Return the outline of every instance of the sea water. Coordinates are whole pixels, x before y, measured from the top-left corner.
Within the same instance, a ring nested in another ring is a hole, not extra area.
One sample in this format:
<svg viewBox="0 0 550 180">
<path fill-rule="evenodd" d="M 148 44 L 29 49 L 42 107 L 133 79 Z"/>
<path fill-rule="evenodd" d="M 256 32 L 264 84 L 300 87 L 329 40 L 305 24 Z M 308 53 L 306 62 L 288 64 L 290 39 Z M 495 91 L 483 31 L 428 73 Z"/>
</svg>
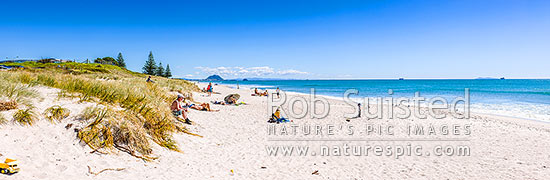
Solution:
<svg viewBox="0 0 550 180">
<path fill-rule="evenodd" d="M 458 97 L 464 97 L 465 88 L 469 88 L 471 108 L 472 112 L 487 112 L 493 114 L 524 118 L 550 122 L 550 79 L 445 79 L 423 80 L 399 80 L 394 80 L 264 80 L 242 81 L 223 81 L 215 83 L 229 85 L 232 87 L 237 87 L 237 83 L 241 89 L 246 88 L 274 89 L 278 87 L 287 92 L 293 92 L 309 94 L 313 87 L 316 94 L 321 95 L 329 96 L 342 99 L 345 91 L 349 89 L 357 89 L 360 93 L 350 98 L 377 97 L 413 97 L 415 92 L 419 92 L 421 96 L 428 98 L 437 96 L 445 98 L 450 101 Z M 388 93 L 391 88 L 393 95 Z"/>
</svg>

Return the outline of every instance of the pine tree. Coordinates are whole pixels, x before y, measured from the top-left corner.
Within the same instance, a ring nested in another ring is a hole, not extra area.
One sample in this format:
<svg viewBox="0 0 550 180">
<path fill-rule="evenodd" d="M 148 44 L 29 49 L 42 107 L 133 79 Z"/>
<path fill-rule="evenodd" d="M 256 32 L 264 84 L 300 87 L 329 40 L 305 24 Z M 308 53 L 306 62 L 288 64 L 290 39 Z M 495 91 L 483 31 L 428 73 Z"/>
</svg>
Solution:
<svg viewBox="0 0 550 180">
<path fill-rule="evenodd" d="M 164 76 L 165 71 L 164 73 L 164 68 L 161 62 L 159 62 L 159 66 L 158 64 L 156 74 L 158 76 Z"/>
<path fill-rule="evenodd" d="M 143 73 L 150 75 L 156 75 L 156 69 L 157 69 L 155 61 L 151 50 L 149 57 L 144 66 L 142 69 L 143 71 Z"/>
<path fill-rule="evenodd" d="M 164 76 L 165 77 L 169 78 L 172 77 L 172 76 L 169 64 L 167 64 L 167 65 Z"/>
<path fill-rule="evenodd" d="M 126 68 L 126 65 L 123 57 L 121 53 L 119 52 L 117 59 L 117 66 L 124 68 Z"/>
</svg>

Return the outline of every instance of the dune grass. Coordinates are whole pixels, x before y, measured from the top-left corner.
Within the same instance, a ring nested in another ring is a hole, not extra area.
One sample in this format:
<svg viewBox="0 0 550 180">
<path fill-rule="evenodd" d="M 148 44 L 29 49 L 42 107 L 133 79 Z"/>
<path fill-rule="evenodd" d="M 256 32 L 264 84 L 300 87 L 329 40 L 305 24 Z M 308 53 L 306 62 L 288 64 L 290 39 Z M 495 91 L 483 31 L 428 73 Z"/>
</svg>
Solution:
<svg viewBox="0 0 550 180">
<path fill-rule="evenodd" d="M 10 107 L 14 105 L 15 105 L 16 108 L 18 104 L 22 104 L 27 106 L 32 108 L 32 104 L 30 100 L 33 98 L 37 98 L 39 94 L 35 91 L 30 89 L 30 86 L 24 84 L 11 81 L 5 77 L 0 77 L 0 97 L 4 97 L 11 100 L 10 101 L 10 102 L 14 102 L 16 104 L 5 104 Z M 10 109 L 6 109 L 4 110 L 8 110 Z"/>
<path fill-rule="evenodd" d="M 9 121 L 4 117 L 4 115 L 3 114 L 0 114 L 0 125 L 5 124 Z"/>
<path fill-rule="evenodd" d="M 91 98 L 97 99 L 99 104 L 112 107 L 119 107 L 124 110 L 110 110 L 98 107 L 87 109 L 80 115 L 82 119 L 90 123 L 78 133 L 78 137 L 93 149 L 104 149 L 108 152 L 115 148 L 126 151 L 133 155 L 142 154 L 144 158 L 151 153 L 150 145 L 146 137 L 148 137 L 161 146 L 176 151 L 180 151 L 177 144 L 172 138 L 173 133 L 183 131 L 178 123 L 169 110 L 169 104 L 175 97 L 175 92 L 186 93 L 199 90 L 197 86 L 187 81 L 160 77 L 153 77 L 156 83 L 149 83 L 145 82 L 146 75 L 129 71 L 116 66 L 106 65 L 74 63 L 44 64 L 28 62 L 18 64 L 29 68 L 0 72 L 0 78 L 13 83 L 21 83 L 31 85 L 42 85 L 60 89 L 66 93 L 78 93 L 82 102 Z M 112 118 L 113 113 L 122 118 Z"/>
<path fill-rule="evenodd" d="M 77 137 L 87 144 L 91 148 L 95 150 L 105 149 L 108 150 L 112 150 L 114 142 L 112 133 L 109 128 L 104 122 L 109 122 L 113 120 L 112 110 L 105 108 L 94 108 L 86 113 L 90 113 L 85 116 L 90 119 L 84 119 L 87 120 L 91 119 L 94 120 L 78 132 Z"/>
<path fill-rule="evenodd" d="M 155 159 L 154 157 L 149 156 L 152 152 L 151 146 L 147 137 L 147 133 L 144 128 L 139 126 L 139 120 L 131 111 L 116 111 L 110 108 L 97 106 L 93 107 L 91 106 L 86 108 L 80 116 L 81 120 L 87 121 L 91 121 L 89 124 L 78 132 L 77 137 L 79 138 L 95 151 L 106 153 L 110 152 L 115 149 L 121 150 L 141 159 L 148 161 Z"/>
<path fill-rule="evenodd" d="M 51 107 L 46 109 L 43 113 L 46 119 L 53 123 L 55 121 L 60 122 L 64 119 L 68 117 L 70 114 L 70 110 L 66 108 L 64 108 L 58 105 L 55 105 Z"/>
<path fill-rule="evenodd" d="M 21 125 L 27 125 L 31 126 L 37 121 L 37 117 L 35 113 L 32 109 L 33 108 L 28 108 L 24 110 L 18 110 L 18 111 L 14 113 L 13 117 L 14 121 L 20 124 Z"/>
</svg>

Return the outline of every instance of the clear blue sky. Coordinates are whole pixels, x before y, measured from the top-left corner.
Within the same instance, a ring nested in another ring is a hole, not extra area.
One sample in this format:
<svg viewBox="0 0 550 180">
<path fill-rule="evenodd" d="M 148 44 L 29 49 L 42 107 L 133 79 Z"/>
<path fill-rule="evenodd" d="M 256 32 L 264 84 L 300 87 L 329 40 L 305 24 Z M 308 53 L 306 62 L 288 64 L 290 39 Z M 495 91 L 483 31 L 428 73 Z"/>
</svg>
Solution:
<svg viewBox="0 0 550 180">
<path fill-rule="evenodd" d="M 157 61 L 170 65 L 175 77 L 203 78 L 212 73 L 219 73 L 226 77 L 339 78 L 464 78 L 487 77 L 550 78 L 550 1 L 523 0 L 509 1 L 474 0 L 398 1 L 283 1 L 215 1 L 101 1 L 93 0 L 47 1 L 7 0 L 2 2 L 2 9 L 0 17 L 0 55 L 1 59 L 20 57 L 30 58 L 51 57 L 82 60 L 115 55 L 122 51 L 130 70 L 140 71 L 151 50 Z"/>
</svg>

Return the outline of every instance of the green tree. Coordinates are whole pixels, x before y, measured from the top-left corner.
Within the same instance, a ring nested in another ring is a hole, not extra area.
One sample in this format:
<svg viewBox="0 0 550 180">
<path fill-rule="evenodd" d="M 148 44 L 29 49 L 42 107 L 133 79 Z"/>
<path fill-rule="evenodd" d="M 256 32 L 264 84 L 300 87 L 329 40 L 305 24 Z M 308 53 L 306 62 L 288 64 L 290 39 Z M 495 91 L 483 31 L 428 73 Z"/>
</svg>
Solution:
<svg viewBox="0 0 550 180">
<path fill-rule="evenodd" d="M 101 60 L 103 60 L 103 64 L 116 65 L 118 64 L 116 60 L 117 59 L 115 59 L 112 57 L 105 57 Z"/>
<path fill-rule="evenodd" d="M 104 64 L 103 63 L 103 59 L 100 58 L 96 58 L 94 61 L 94 63 Z"/>
<path fill-rule="evenodd" d="M 105 64 L 116 65 L 117 63 L 117 62 L 114 58 L 110 57 L 106 57 L 102 58 L 96 58 L 94 61 L 94 63 Z"/>
<path fill-rule="evenodd" d="M 172 76 L 169 64 L 167 64 L 167 65 L 164 76 L 165 77 L 169 78 L 172 77 Z"/>
<path fill-rule="evenodd" d="M 159 66 L 158 64 L 156 74 L 158 76 L 163 76 L 165 75 L 164 68 L 161 62 L 159 62 Z"/>
<path fill-rule="evenodd" d="M 152 51 L 151 51 L 149 55 L 149 57 L 144 66 L 142 69 L 143 71 L 143 73 L 150 75 L 156 75 L 156 71 L 157 67 L 153 56 Z"/>
<path fill-rule="evenodd" d="M 121 53 L 119 52 L 117 59 L 117 64 L 119 67 L 126 68 L 126 65 L 123 57 Z"/>
</svg>

